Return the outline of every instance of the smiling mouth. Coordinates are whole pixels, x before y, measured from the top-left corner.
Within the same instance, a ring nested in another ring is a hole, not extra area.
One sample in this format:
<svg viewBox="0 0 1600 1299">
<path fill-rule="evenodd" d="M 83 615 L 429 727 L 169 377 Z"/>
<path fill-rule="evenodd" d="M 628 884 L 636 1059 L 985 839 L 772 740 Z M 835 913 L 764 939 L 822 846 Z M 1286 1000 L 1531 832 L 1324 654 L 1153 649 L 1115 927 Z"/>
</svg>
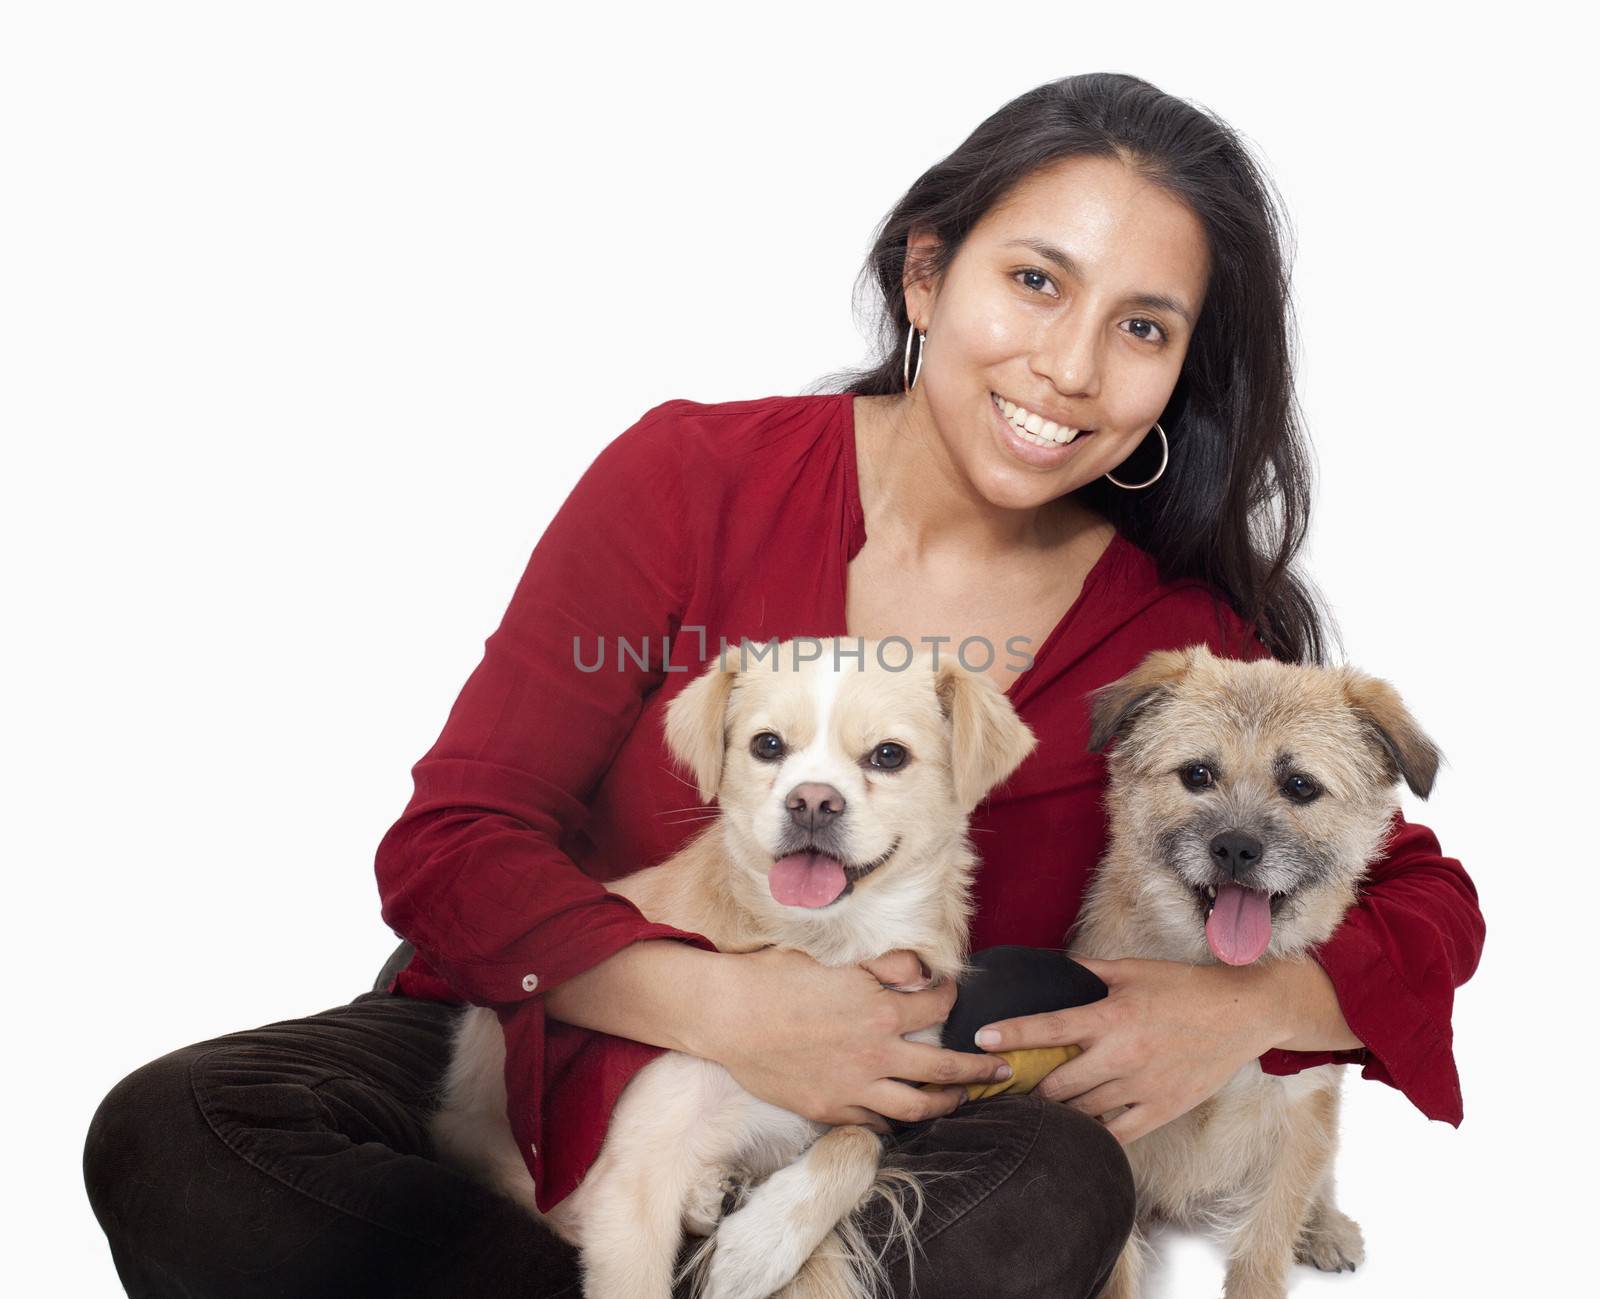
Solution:
<svg viewBox="0 0 1600 1299">
<path fill-rule="evenodd" d="M 1001 394 L 991 391 L 991 403 L 1000 417 L 1022 441 L 1046 449 L 1059 449 L 1092 435 L 1094 429 L 1078 429 L 1059 425 L 1020 406 Z"/>
<path fill-rule="evenodd" d="M 899 845 L 901 839 L 897 836 L 887 851 L 878 857 L 859 865 L 845 865 L 845 872 L 848 884 L 852 885 L 859 880 L 870 874 L 888 861 L 893 856 Z"/>
<path fill-rule="evenodd" d="M 774 899 L 784 905 L 814 909 L 828 906 L 849 895 L 857 882 L 884 865 L 898 849 L 901 838 L 897 837 L 887 851 L 877 858 L 858 864 L 851 864 L 822 851 L 814 845 L 807 845 L 774 861 L 768 873 L 769 889 Z"/>
</svg>

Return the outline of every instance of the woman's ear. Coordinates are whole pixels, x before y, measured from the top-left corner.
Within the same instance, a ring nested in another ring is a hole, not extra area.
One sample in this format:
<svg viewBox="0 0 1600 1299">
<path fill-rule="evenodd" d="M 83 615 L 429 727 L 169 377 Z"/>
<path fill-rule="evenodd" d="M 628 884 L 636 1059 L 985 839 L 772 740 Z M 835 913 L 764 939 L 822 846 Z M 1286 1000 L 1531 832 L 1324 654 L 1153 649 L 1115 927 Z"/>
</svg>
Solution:
<svg viewBox="0 0 1600 1299">
<path fill-rule="evenodd" d="M 902 270 L 902 285 L 909 321 L 921 322 L 920 327 L 925 333 L 938 288 L 938 282 L 932 271 L 933 262 L 941 246 L 941 240 L 930 230 L 915 227 L 908 235 L 905 259 Z"/>
<path fill-rule="evenodd" d="M 1125 736 L 1132 728 L 1137 719 L 1169 697 L 1174 686 L 1185 676 L 1201 655 L 1210 657 L 1205 645 L 1198 644 L 1181 650 L 1153 651 L 1124 676 L 1091 692 L 1089 750 L 1098 753 L 1113 739 Z"/>
<path fill-rule="evenodd" d="M 964 813 L 970 813 L 991 789 L 1012 774 L 1038 743 L 1031 729 L 1021 720 L 1006 695 L 986 676 L 966 670 L 958 661 L 946 660 L 935 673 L 935 687 L 942 711 L 952 724 L 951 764 L 955 796 Z"/>
<path fill-rule="evenodd" d="M 665 714 L 665 736 L 670 751 L 693 774 L 701 801 L 709 804 L 719 790 L 725 759 L 727 706 L 737 669 L 725 666 L 720 654 L 701 674 L 668 703 Z"/>
</svg>

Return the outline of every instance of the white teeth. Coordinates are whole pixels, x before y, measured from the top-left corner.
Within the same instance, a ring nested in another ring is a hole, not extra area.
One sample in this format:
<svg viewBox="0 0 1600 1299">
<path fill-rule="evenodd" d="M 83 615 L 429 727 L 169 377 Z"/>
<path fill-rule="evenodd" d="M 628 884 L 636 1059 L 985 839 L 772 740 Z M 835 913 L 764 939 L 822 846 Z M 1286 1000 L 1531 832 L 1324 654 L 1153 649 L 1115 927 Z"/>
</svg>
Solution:
<svg viewBox="0 0 1600 1299">
<path fill-rule="evenodd" d="M 1023 439 L 1042 446 L 1051 447 L 1070 444 L 1078 435 L 1079 430 L 1061 426 L 1021 407 L 997 394 L 992 394 L 993 399 L 1008 421 Z"/>
<path fill-rule="evenodd" d="M 1216 897 L 1217 891 L 1215 886 L 1206 886 L 1206 892 L 1209 897 L 1214 900 Z"/>
</svg>

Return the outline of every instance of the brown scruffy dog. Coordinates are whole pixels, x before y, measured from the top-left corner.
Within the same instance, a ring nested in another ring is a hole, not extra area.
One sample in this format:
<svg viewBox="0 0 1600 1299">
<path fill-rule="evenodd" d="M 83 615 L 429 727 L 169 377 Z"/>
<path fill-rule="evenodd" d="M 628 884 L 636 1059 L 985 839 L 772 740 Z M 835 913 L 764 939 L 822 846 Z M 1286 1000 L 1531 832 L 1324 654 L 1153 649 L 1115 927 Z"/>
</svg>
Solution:
<svg viewBox="0 0 1600 1299">
<path fill-rule="evenodd" d="M 1330 936 L 1355 899 L 1364 871 L 1381 851 L 1401 780 L 1425 799 L 1441 757 L 1389 684 L 1353 670 L 1216 658 L 1203 646 L 1151 654 L 1129 674 L 1094 694 L 1090 747 L 1117 741 L 1108 758 L 1110 841 L 1070 943 L 1073 955 L 1246 965 L 1263 957 L 1298 957 Z M 1252 1060 L 1207 1101 L 1128 1146 L 1137 1184 L 1140 1228 L 1158 1219 L 1227 1231 L 1227 1299 L 1272 1299 L 1286 1294 L 1288 1270 L 1296 1259 L 1326 1270 L 1353 1269 L 1364 1257 L 1360 1229 L 1332 1201 L 1341 1068 L 1330 1064 L 1285 1077 L 1268 1076 Z M 1107 1299 L 1134 1299 L 1148 1250 L 1137 1226 L 1106 1291 Z"/>
</svg>

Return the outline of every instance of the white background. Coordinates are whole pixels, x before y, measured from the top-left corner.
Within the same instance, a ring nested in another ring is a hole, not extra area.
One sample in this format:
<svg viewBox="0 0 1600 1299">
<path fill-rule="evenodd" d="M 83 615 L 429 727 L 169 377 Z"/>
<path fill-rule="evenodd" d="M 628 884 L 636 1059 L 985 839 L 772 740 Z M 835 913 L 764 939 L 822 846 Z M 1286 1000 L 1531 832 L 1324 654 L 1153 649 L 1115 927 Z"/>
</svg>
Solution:
<svg viewBox="0 0 1600 1299">
<path fill-rule="evenodd" d="M 1578 821 L 1595 779 L 1587 628 L 1595 474 L 1593 222 L 1580 196 L 1593 136 L 1576 33 L 1540 4 L 1482 22 L 1469 9 L 1228 7 L 1017 4 L 601 9 L 578 21 L 532 6 L 321 3 L 9 5 L 0 32 L 0 398 L 4 425 L 6 921 L 12 1004 L 6 1085 L 11 1292 L 115 1296 L 118 1284 L 80 1184 L 80 1145 L 95 1104 L 124 1073 L 182 1044 L 341 1003 L 367 986 L 393 942 L 379 915 L 371 859 L 550 515 L 598 450 L 657 402 L 795 393 L 862 354 L 850 290 L 875 224 L 916 177 L 1012 95 L 1075 71 L 1127 70 L 1215 111 L 1249 138 L 1285 196 L 1296 230 L 1302 396 L 1321 465 L 1310 569 L 1339 613 L 1349 659 L 1395 681 L 1450 759 L 1429 805 L 1406 804 L 1475 875 L 1489 924 L 1488 950 L 1455 1015 L 1466 1124 L 1428 1124 L 1396 1091 L 1351 1078 L 1341 1170 L 1342 1201 L 1365 1227 L 1370 1263 L 1352 1278 L 1295 1271 L 1297 1294 L 1567 1293 L 1568 1260 L 1587 1257 L 1574 1172 L 1592 1160 L 1587 936 L 1595 924 L 1595 853 Z M 1158 1297 L 1214 1292 L 1222 1262 L 1207 1242 L 1168 1238 Z"/>
</svg>

